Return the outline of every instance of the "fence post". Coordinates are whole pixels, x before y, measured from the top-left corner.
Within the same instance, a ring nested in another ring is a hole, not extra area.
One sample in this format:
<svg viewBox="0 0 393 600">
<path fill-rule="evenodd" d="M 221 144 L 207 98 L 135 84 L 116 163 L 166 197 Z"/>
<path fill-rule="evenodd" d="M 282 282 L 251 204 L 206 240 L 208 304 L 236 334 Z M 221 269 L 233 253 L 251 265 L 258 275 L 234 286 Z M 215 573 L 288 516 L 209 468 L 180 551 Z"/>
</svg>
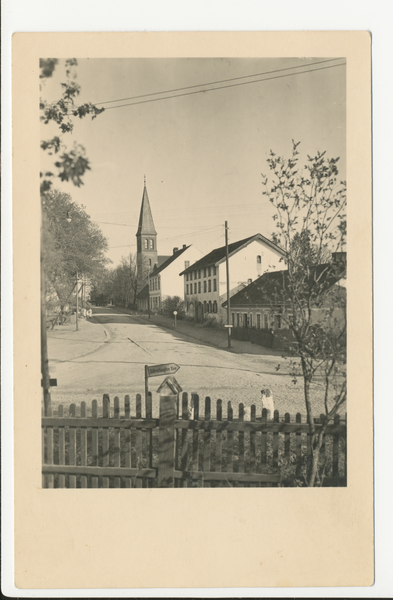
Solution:
<svg viewBox="0 0 393 600">
<path fill-rule="evenodd" d="M 169 395 L 168 390 L 164 391 L 167 395 L 160 395 L 159 437 L 158 475 L 158 487 L 163 488 L 174 487 L 175 445 L 175 431 L 176 409 L 177 394 Z"/>
</svg>

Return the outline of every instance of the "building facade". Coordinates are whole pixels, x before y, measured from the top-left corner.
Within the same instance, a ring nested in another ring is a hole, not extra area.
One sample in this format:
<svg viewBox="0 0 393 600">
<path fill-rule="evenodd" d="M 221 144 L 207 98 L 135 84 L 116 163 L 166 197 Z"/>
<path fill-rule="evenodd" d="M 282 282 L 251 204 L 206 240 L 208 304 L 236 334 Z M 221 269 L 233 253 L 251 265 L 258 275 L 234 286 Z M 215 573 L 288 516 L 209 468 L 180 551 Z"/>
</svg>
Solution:
<svg viewBox="0 0 393 600">
<path fill-rule="evenodd" d="M 227 297 L 226 254 L 226 246 L 214 250 L 187 268 L 182 272 L 187 316 L 192 317 L 201 322 L 209 318 L 214 319 L 222 323 L 226 321 L 226 310 L 221 306 Z M 229 281 L 230 297 L 259 277 L 265 272 L 278 270 L 282 264 L 281 260 L 285 255 L 284 251 L 259 233 L 250 237 L 228 245 L 229 269 Z"/>
</svg>

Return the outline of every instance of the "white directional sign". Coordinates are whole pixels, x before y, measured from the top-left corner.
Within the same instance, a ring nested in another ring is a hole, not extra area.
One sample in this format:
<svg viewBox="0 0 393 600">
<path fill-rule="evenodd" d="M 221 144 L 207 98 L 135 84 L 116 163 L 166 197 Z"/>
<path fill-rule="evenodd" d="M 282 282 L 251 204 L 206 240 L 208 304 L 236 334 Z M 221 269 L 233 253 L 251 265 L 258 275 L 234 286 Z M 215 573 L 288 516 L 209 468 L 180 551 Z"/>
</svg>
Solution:
<svg viewBox="0 0 393 600">
<path fill-rule="evenodd" d="M 174 363 L 166 363 L 168 364 L 155 365 L 146 367 L 147 377 L 152 377 L 165 375 L 169 375 L 177 372 L 180 368 L 180 366 Z"/>
</svg>

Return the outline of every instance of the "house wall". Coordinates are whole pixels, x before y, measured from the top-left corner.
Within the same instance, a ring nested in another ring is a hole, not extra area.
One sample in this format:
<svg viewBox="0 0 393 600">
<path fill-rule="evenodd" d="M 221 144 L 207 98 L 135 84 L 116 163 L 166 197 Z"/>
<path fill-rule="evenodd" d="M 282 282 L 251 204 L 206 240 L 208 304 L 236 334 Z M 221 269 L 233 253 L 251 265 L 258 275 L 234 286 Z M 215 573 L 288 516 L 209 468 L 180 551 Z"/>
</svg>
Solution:
<svg viewBox="0 0 393 600">
<path fill-rule="evenodd" d="M 194 271 L 184 277 L 184 295 L 186 303 L 186 314 L 191 317 L 195 317 L 196 306 L 201 302 L 203 309 L 204 317 L 213 318 L 222 323 L 226 323 L 227 311 L 221 305 L 227 298 L 226 260 L 219 264 L 200 269 L 196 273 L 196 279 Z M 280 262 L 280 253 L 272 250 L 261 241 L 256 240 L 230 257 L 229 256 L 230 296 L 232 296 L 259 276 L 268 271 L 283 269 L 283 262 Z M 212 312 L 206 311 L 205 307 L 211 302 Z M 198 287 L 195 293 L 195 283 Z M 192 284 L 192 293 L 189 289 Z"/>
</svg>

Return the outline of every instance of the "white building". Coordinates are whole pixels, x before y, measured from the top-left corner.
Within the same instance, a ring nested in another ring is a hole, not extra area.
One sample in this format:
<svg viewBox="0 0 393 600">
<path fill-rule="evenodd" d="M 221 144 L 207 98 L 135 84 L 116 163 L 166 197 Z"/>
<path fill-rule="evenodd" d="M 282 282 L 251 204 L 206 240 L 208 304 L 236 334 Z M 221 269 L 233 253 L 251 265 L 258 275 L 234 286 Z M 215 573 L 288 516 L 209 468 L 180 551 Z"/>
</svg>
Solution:
<svg viewBox="0 0 393 600">
<path fill-rule="evenodd" d="M 166 259 L 161 265 L 155 265 L 149 276 L 149 285 L 150 309 L 154 311 L 160 311 L 163 303 L 168 296 L 178 296 L 184 301 L 184 288 L 183 279 L 180 275 L 180 272 L 187 268 L 201 258 L 201 252 L 192 245 L 184 245 L 181 249 L 173 248 L 173 254 Z"/>
<path fill-rule="evenodd" d="M 214 318 L 222 322 L 226 321 L 226 311 L 221 305 L 227 298 L 226 255 L 226 247 L 224 246 L 212 251 L 190 266 L 182 271 L 184 287 L 184 296 L 186 304 L 186 314 L 201 322 L 207 318 Z M 282 259 L 286 253 L 271 241 L 260 234 L 247 238 L 228 245 L 229 267 L 229 286 L 230 297 L 267 271 L 278 271 L 284 267 Z"/>
</svg>

